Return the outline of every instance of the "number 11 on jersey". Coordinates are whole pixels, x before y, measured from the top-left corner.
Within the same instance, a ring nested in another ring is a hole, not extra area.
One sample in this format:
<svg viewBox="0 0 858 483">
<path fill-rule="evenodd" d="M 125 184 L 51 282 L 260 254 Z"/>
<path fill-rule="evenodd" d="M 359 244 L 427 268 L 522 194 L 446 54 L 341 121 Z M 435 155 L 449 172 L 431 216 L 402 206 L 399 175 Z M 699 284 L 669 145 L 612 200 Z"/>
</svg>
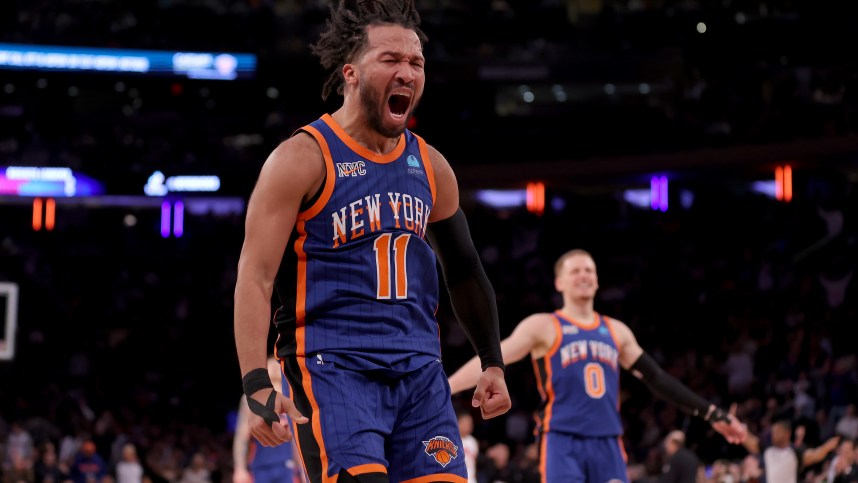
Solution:
<svg viewBox="0 0 858 483">
<path fill-rule="evenodd" d="M 393 271 L 395 275 L 392 281 L 391 272 L 391 233 L 385 233 L 378 236 L 374 242 L 374 248 L 376 260 L 377 278 L 377 299 L 391 299 L 391 283 L 395 285 L 395 299 L 406 299 L 408 290 L 407 281 L 407 272 L 406 259 L 407 247 L 411 234 L 403 234 L 396 237 L 393 241 Z"/>
</svg>

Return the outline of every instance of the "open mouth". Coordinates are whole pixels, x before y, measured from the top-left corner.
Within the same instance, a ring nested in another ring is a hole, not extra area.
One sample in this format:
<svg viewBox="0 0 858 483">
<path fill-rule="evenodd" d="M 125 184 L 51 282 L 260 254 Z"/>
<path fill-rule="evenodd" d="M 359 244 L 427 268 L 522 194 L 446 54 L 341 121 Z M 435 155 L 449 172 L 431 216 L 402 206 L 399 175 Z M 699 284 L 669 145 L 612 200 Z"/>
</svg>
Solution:
<svg viewBox="0 0 858 483">
<path fill-rule="evenodd" d="M 388 102 L 389 109 L 394 118 L 400 118 L 404 117 L 407 111 L 410 104 L 410 96 L 399 94 L 394 94 L 389 97 Z"/>
</svg>

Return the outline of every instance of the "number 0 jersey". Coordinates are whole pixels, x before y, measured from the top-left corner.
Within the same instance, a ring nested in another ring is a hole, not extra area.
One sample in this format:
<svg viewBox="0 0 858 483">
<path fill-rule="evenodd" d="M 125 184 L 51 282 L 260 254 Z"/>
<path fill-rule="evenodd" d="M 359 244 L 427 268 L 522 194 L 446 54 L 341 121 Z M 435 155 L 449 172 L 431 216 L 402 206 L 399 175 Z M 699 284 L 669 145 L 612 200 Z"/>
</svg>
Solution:
<svg viewBox="0 0 858 483">
<path fill-rule="evenodd" d="M 565 318 L 559 311 L 554 313 L 555 344 L 543 358 L 533 360 L 537 381 L 543 400 L 543 406 L 538 416 L 539 430 L 543 432 L 554 431 L 589 437 L 617 436 L 622 434 L 622 424 L 619 413 L 619 381 L 620 373 L 618 344 L 608 318 L 595 313 L 594 320 L 586 323 Z"/>
<path fill-rule="evenodd" d="M 319 364 L 330 361 L 355 370 L 381 370 L 406 373 L 440 357 L 439 329 L 435 318 L 439 294 L 435 254 L 425 240 L 426 227 L 435 201 L 435 182 L 426 142 L 406 129 L 393 152 L 382 155 L 373 153 L 353 140 L 328 114 L 300 129 L 313 136 L 320 147 L 325 161 L 326 177 L 318 197 L 298 213 L 296 225 L 276 281 L 277 291 L 283 305 L 274 318 L 280 334 L 277 343 L 278 356 L 313 357 Z"/>
</svg>

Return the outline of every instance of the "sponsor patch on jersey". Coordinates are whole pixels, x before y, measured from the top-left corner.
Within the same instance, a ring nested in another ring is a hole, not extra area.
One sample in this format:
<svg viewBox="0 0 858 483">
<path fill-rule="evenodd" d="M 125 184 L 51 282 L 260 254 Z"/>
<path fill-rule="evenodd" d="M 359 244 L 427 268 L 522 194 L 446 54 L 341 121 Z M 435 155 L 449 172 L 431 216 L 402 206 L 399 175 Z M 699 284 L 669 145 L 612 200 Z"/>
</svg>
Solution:
<svg viewBox="0 0 858 483">
<path fill-rule="evenodd" d="M 599 333 L 605 335 L 609 334 L 609 331 L 607 327 L 603 326 L 601 326 L 598 330 Z"/>
<path fill-rule="evenodd" d="M 417 158 L 413 155 L 408 155 L 406 160 L 409 167 L 419 167 L 420 163 Z"/>
<path fill-rule="evenodd" d="M 350 162 L 336 163 L 337 173 L 340 178 L 349 176 L 353 177 L 366 175 L 365 162 L 361 160 L 362 161 Z"/>
<path fill-rule="evenodd" d="M 446 467 L 450 462 L 458 456 L 458 448 L 449 438 L 441 436 L 436 436 L 427 441 L 421 441 L 424 445 L 426 454 L 433 457 L 442 467 Z"/>
</svg>

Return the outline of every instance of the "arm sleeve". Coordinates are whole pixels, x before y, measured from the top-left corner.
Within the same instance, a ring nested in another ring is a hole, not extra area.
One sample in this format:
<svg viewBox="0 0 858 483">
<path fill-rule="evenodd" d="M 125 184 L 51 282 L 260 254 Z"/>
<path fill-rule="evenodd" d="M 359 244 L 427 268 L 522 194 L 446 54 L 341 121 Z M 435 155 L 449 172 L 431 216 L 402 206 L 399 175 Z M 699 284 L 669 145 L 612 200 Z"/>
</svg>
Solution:
<svg viewBox="0 0 858 483">
<path fill-rule="evenodd" d="M 500 344 L 498 315 L 494 290 L 486 275 L 473 242 L 465 216 L 460 207 L 452 217 L 428 225 L 427 237 L 434 250 L 439 262 L 454 312 L 480 358 L 482 369 L 494 366 L 504 368 Z"/>
<path fill-rule="evenodd" d="M 678 380 L 664 371 L 653 358 L 644 352 L 631 367 L 632 371 L 637 372 L 653 393 L 666 400 L 676 405 L 686 412 L 710 422 L 727 421 L 727 415 L 723 410 L 716 408 L 709 402 L 692 391 Z"/>
</svg>

